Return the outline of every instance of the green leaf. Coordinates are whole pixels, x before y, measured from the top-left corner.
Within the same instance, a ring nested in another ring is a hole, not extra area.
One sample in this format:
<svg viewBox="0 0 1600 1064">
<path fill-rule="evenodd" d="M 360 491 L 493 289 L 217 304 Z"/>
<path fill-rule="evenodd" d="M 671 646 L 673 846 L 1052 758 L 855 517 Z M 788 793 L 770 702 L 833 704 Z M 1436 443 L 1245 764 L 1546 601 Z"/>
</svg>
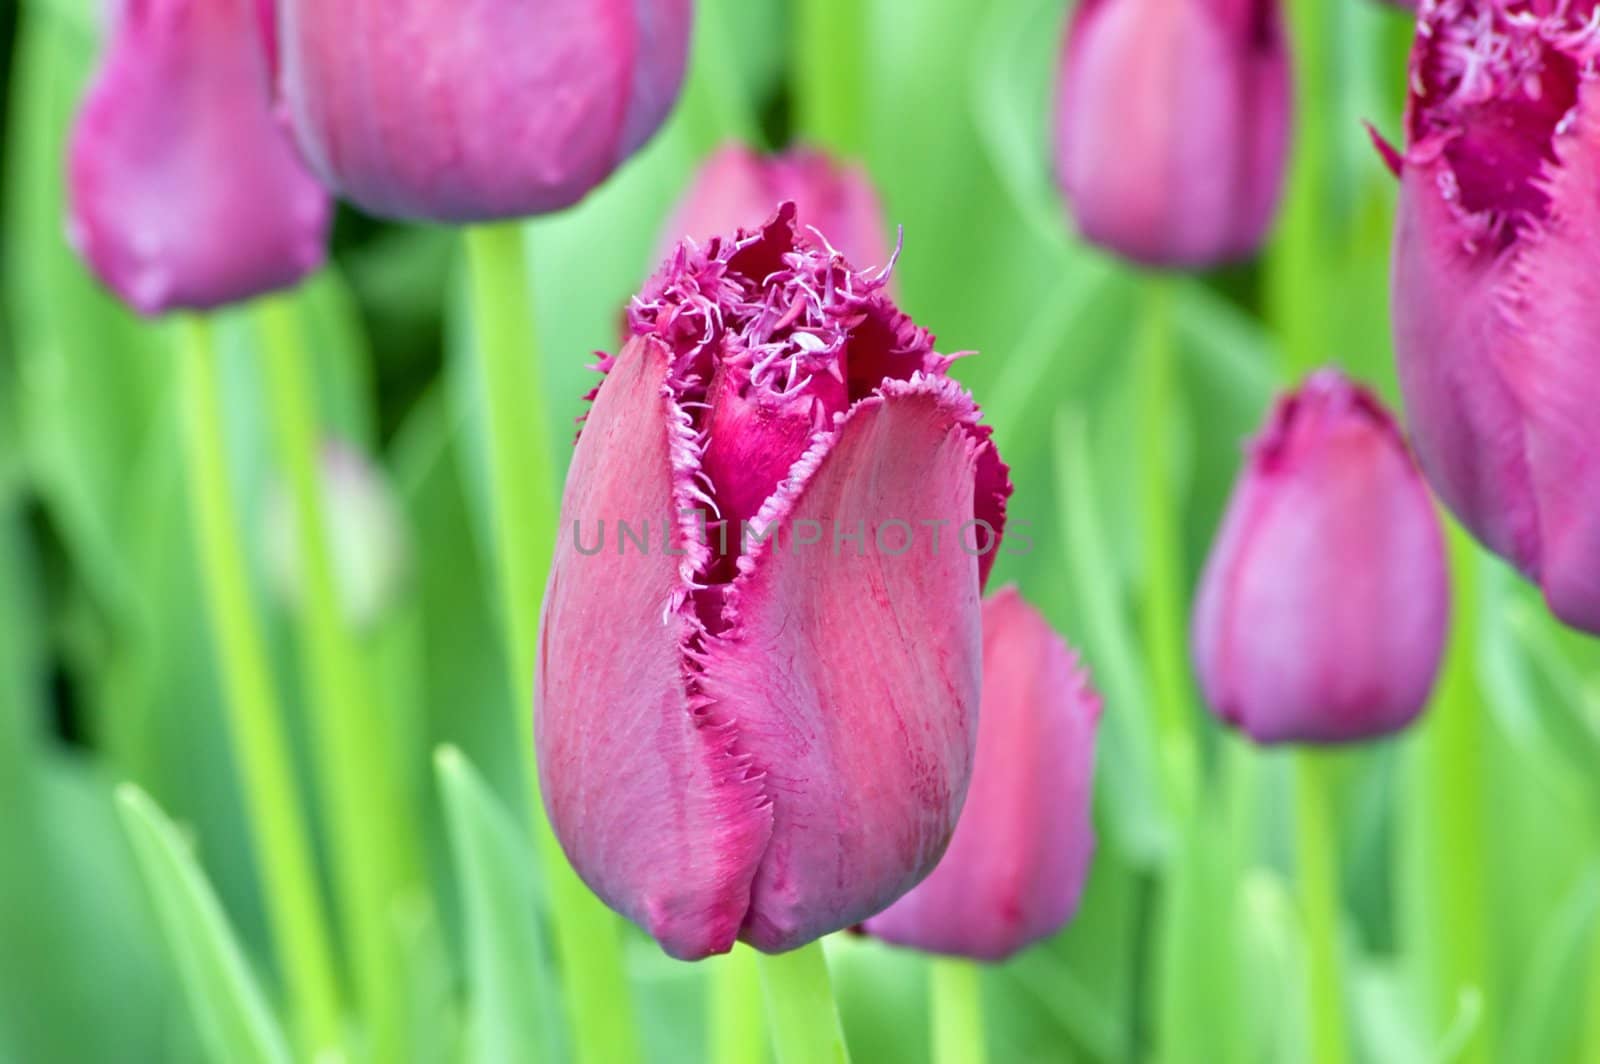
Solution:
<svg viewBox="0 0 1600 1064">
<path fill-rule="evenodd" d="M 285 1036 L 236 940 L 230 924 L 193 855 L 177 831 L 143 791 L 126 784 L 117 793 L 118 808 L 172 952 L 181 971 L 193 1013 L 214 1059 L 229 1064 L 289 1064 L 290 1056 Z"/>
<path fill-rule="evenodd" d="M 555 1005 L 538 917 L 538 902 L 532 855 L 517 824 L 457 749 L 446 747 L 436 752 L 435 763 L 448 821 L 466 923 L 469 978 L 474 991 L 468 1033 L 469 1059 L 478 1062 L 516 1062 L 534 1059 L 563 1060 Z"/>
<path fill-rule="evenodd" d="M 1543 932 L 1539 935 L 1532 958 L 1516 984 L 1516 996 L 1509 1014 L 1503 1059 L 1513 1061 L 1574 1060 L 1586 988 L 1591 978 L 1589 963 L 1600 904 L 1600 866 L 1591 865 L 1587 873 L 1576 880 L 1563 903 L 1549 913 Z"/>
<path fill-rule="evenodd" d="M 1100 804 L 1129 856 L 1152 863 L 1165 854 L 1172 841 L 1172 817 L 1162 804 L 1155 749 L 1153 711 L 1142 662 L 1114 571 L 1104 564 L 1110 553 L 1090 459 L 1086 427 L 1079 415 L 1063 411 L 1056 424 L 1056 454 L 1066 567 L 1081 603 L 1085 655 L 1098 686 L 1106 695 L 1106 711 L 1102 720 L 1100 765 L 1096 783 L 1103 797 Z"/>
</svg>

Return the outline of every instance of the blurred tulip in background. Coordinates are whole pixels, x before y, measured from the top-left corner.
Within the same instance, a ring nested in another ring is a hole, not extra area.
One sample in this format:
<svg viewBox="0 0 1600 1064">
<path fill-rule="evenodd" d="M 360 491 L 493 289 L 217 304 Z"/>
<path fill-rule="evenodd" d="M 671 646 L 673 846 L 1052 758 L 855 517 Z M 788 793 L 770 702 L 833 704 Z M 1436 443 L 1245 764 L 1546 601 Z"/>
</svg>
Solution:
<svg viewBox="0 0 1600 1064">
<path fill-rule="evenodd" d="M 687 56 L 693 0 L 538 0 L 470 0 L 445 6 L 430 0 L 281 0 L 282 89 L 297 136 L 311 166 L 335 192 L 376 215 L 467 222 L 551 212 L 577 203 L 656 132 L 678 98 Z"/>
<path fill-rule="evenodd" d="M 272 106 L 270 69 L 271 49 L 255 0 L 140 0 L 113 5 L 110 37 L 72 132 L 69 169 L 71 241 L 102 281 L 136 309 L 149 315 L 175 309 L 207 309 L 292 285 L 321 265 L 331 211 L 327 196 L 302 165 Z"/>
<path fill-rule="evenodd" d="M 1004 588 L 985 602 L 983 614 L 983 688 L 977 759 L 971 787 L 949 849 L 931 875 L 899 901 L 865 923 L 865 931 L 890 943 L 986 961 L 999 961 L 1059 931 L 1076 911 L 1095 847 L 1092 813 L 1095 737 L 1102 705 L 1076 655 L 1014 588 Z"/>
<path fill-rule="evenodd" d="M 1072 215 L 1085 239 L 1134 261 L 1153 266 L 1204 267 L 1248 256 L 1260 246 L 1277 210 L 1285 174 L 1292 113 L 1290 59 L 1277 0 L 1086 0 L 1074 11 L 1061 60 L 1055 112 L 1055 166 Z"/>
<path fill-rule="evenodd" d="M 1299 391 L 1278 401 L 1262 434 L 1253 443 L 1201 581 L 1194 622 L 1194 651 L 1202 685 L 1212 711 L 1259 742 L 1339 742 L 1380 737 L 1405 727 L 1423 709 L 1437 673 L 1447 629 L 1449 595 L 1442 533 L 1429 493 L 1392 418 L 1376 398 L 1332 369 L 1314 374 Z"/>
</svg>

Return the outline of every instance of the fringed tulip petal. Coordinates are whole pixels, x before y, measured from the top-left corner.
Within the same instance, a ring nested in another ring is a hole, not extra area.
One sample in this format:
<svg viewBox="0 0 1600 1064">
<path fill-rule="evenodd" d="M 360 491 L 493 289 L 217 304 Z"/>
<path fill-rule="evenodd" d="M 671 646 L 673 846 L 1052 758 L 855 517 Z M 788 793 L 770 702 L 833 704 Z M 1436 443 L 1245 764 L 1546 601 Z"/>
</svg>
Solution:
<svg viewBox="0 0 1600 1064">
<path fill-rule="evenodd" d="M 321 264 L 330 213 L 329 199 L 298 160 L 292 142 L 272 111 L 268 49 L 256 0 L 144 0 L 119 5 L 103 63 L 91 86 L 72 132 L 69 162 L 70 240 L 103 282 L 138 311 L 152 315 L 175 309 L 209 309 L 292 285 Z"/>
<path fill-rule="evenodd" d="M 542 619 L 536 726 L 541 784 L 549 814 L 575 867 L 600 898 L 650 931 L 670 955 L 692 959 L 730 949 L 747 915 L 752 882 L 771 830 L 772 810 L 757 768 L 738 746 L 737 724 L 693 692 L 691 647 L 700 634 L 681 569 L 696 552 L 672 518 L 678 508 L 666 383 L 670 358 L 655 340 L 635 339 L 624 348 L 593 403 L 575 452 L 563 503 L 564 529 L 548 585 Z M 623 548 L 616 521 L 666 541 Z"/>
<path fill-rule="evenodd" d="M 787 950 L 871 916 L 926 874 L 946 845 L 969 778 L 977 722 L 981 575 L 1003 532 L 1008 475 L 969 395 L 945 375 L 950 361 L 887 298 L 887 269 L 862 270 L 798 232 L 788 203 L 762 228 L 679 246 L 629 309 L 634 339 L 600 366 L 606 374 L 580 436 L 563 508 L 563 530 L 618 520 L 670 531 L 671 558 L 624 538 L 562 541 L 546 595 L 536 721 L 541 777 L 554 829 L 579 872 L 609 904 L 649 929 L 672 955 L 689 958 L 727 950 L 737 936 L 767 951 Z M 993 524 L 992 537 L 971 536 L 979 516 Z"/>
<path fill-rule="evenodd" d="M 1600 400 L 1594 337 L 1600 334 L 1600 257 L 1595 252 L 1600 213 L 1592 192 L 1600 173 L 1595 134 L 1600 127 L 1600 26 L 1592 0 L 1535 10 L 1497 0 L 1433 0 L 1423 5 L 1412 59 L 1405 153 L 1398 153 L 1401 188 L 1394 256 L 1394 322 L 1401 381 L 1420 460 L 1444 500 L 1481 541 L 1540 583 L 1555 615 L 1576 626 L 1600 633 L 1600 426 L 1593 414 Z"/>
<path fill-rule="evenodd" d="M 745 937 L 764 951 L 784 951 L 871 916 L 930 872 L 949 838 L 970 777 L 980 678 L 977 558 L 959 547 L 950 531 L 937 546 L 923 520 L 954 529 L 972 514 L 976 445 L 963 423 L 971 403 L 950 381 L 926 378 L 887 387 L 884 397 L 865 400 L 849 414 L 834 439 L 821 439 L 755 525 L 789 537 L 740 559 L 746 571 L 732 586 L 725 609 L 731 628 L 707 647 L 703 689 L 724 714 L 737 721 L 741 745 L 763 769 L 774 813 L 773 837 L 758 874 Z M 813 547 L 796 546 L 815 526 L 829 539 Z"/>
<path fill-rule="evenodd" d="M 1010 588 L 997 592 L 983 607 L 983 691 L 976 766 L 968 796 L 949 849 L 931 875 L 887 910 L 865 922 L 865 931 L 885 941 L 932 952 L 997 962 L 1059 931 L 1076 911 L 1094 850 L 1092 807 L 1095 734 L 1102 707 L 1077 659 L 1037 611 Z"/>
<path fill-rule="evenodd" d="M 1194 622 L 1194 650 L 1202 686 L 1212 710 L 1259 742 L 1333 743 L 1378 737 L 1402 729 L 1422 710 L 1437 673 L 1448 622 L 1448 588 L 1442 536 L 1430 498 L 1395 425 L 1375 399 L 1333 371 L 1323 371 L 1279 403 L 1267 428 L 1252 449 L 1203 575 Z"/>
</svg>

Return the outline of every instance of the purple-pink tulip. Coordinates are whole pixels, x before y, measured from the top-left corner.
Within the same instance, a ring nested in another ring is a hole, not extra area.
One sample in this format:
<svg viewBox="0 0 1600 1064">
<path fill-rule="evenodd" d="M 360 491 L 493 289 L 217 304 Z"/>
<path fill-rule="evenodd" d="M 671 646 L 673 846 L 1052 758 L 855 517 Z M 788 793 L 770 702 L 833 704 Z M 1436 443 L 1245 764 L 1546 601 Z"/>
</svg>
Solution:
<svg viewBox="0 0 1600 1064">
<path fill-rule="evenodd" d="M 654 134 L 676 100 L 685 71 L 693 0 L 282 0 L 283 89 L 301 146 L 312 166 L 332 189 L 370 212 L 397 217 L 465 222 L 551 212 L 577 203 Z"/>
<path fill-rule="evenodd" d="M 1442 533 L 1430 496 L 1395 423 L 1376 398 L 1331 369 L 1313 375 L 1298 392 L 1280 400 L 1251 450 L 1202 578 L 1194 622 L 1194 651 L 1202 687 L 1213 712 L 1260 743 L 1331 743 L 1379 737 L 1402 729 L 1421 712 L 1434 682 L 1447 632 L 1449 597 Z"/>
<path fill-rule="evenodd" d="M 1070 22 L 1058 85 L 1055 125 L 1056 174 L 1084 238 L 1140 263 L 1158 266 L 1205 267 L 1252 254 L 1260 245 L 1274 216 L 1283 185 L 1292 110 L 1289 58 L 1277 0 L 1083 0 Z"/>
<path fill-rule="evenodd" d="M 767 157 L 737 143 L 724 147 L 708 159 L 667 225 L 658 259 L 667 257 L 684 238 L 700 241 L 715 235 L 758 226 L 769 218 L 781 202 L 795 202 L 803 241 L 815 241 L 814 229 L 851 262 L 862 265 L 883 265 L 890 254 L 881 204 L 867 174 L 858 167 L 841 165 L 819 151 L 802 148 Z"/>
<path fill-rule="evenodd" d="M 948 851 L 930 876 L 883 913 L 866 921 L 865 931 L 886 941 L 933 952 L 997 962 L 1059 931 L 1076 911 L 1094 850 L 1092 807 L 1095 734 L 1102 706 L 1078 660 L 1038 612 L 1008 587 L 985 602 L 983 618 L 983 690 L 976 765 L 968 797 Z"/>
<path fill-rule="evenodd" d="M 1533 6 L 1482 0 L 1425 3 L 1413 52 L 1403 154 L 1379 143 L 1401 180 L 1393 272 L 1393 321 L 1402 390 L 1421 465 L 1441 497 L 1483 543 L 1539 582 L 1554 613 L 1569 623 L 1600 633 L 1600 349 L 1600 83 L 1595 72 L 1600 40 L 1594 0 Z"/>
<path fill-rule="evenodd" d="M 630 308 L 633 338 L 609 360 L 575 448 L 542 619 L 536 710 L 538 762 L 547 811 L 575 870 L 605 902 L 647 929 L 671 955 L 690 959 L 728 950 L 737 938 L 772 952 L 792 949 L 879 912 L 924 877 L 944 853 L 969 783 L 977 728 L 981 661 L 980 587 L 1002 533 L 1009 479 L 971 398 L 946 372 L 950 361 L 886 296 L 886 269 L 856 270 L 839 255 L 800 240 L 789 203 L 763 228 L 679 248 Z"/>
<path fill-rule="evenodd" d="M 265 36 L 257 0 L 126 0 L 115 5 L 108 47 L 72 130 L 69 161 L 69 239 L 103 282 L 137 310 L 150 314 L 176 309 L 207 309 L 292 285 L 322 263 L 331 208 L 327 195 L 300 163 L 289 135 L 274 115 L 270 75 L 273 42 Z"/>
</svg>

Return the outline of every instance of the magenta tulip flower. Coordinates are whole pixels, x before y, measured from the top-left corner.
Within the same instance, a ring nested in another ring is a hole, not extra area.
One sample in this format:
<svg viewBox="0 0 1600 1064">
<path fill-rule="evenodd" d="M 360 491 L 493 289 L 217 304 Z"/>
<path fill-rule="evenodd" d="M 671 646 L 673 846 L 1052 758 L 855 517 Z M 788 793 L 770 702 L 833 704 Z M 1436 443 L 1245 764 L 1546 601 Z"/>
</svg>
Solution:
<svg viewBox="0 0 1600 1064">
<path fill-rule="evenodd" d="M 1092 807 L 1095 735 L 1102 704 L 1075 656 L 1034 608 L 1008 587 L 984 603 L 982 712 L 973 782 L 949 849 L 931 875 L 887 910 L 865 922 L 864 931 L 886 941 L 938 953 L 998 962 L 1060 930 L 1076 911 L 1094 849 Z"/>
<path fill-rule="evenodd" d="M 1600 270 L 1600 207 L 1593 192 L 1600 181 L 1600 91 L 1594 63 L 1600 48 L 1593 3 L 1548 5 L 1547 15 L 1518 4 L 1452 1 L 1425 5 L 1413 51 L 1404 154 L 1380 145 L 1402 181 L 1392 270 L 1394 332 L 1404 398 L 1421 465 L 1444 501 L 1484 544 L 1539 582 L 1554 613 L 1570 624 L 1600 633 L 1600 344 L 1600 310 L 1594 278 Z"/>
<path fill-rule="evenodd" d="M 1313 375 L 1299 392 L 1280 400 L 1261 436 L 1254 443 L 1203 575 L 1194 620 L 1194 650 L 1201 684 L 1213 712 L 1260 743 L 1329 743 L 1374 738 L 1402 729 L 1421 712 L 1436 676 L 1448 625 L 1448 587 L 1442 533 L 1430 496 L 1396 425 L 1378 400 L 1331 369 Z"/>
<path fill-rule="evenodd" d="M 1261 243 L 1275 214 L 1284 181 L 1292 108 L 1288 51 L 1277 0 L 1082 0 L 1070 23 L 1058 86 L 1055 153 L 1058 179 L 1084 238 L 1137 262 L 1157 266 L 1202 267 L 1250 255 Z"/>
<path fill-rule="evenodd" d="M 885 295 L 886 269 L 857 271 L 840 256 L 800 240 L 790 204 L 761 229 L 681 247 L 631 306 L 632 338 L 606 366 L 574 453 L 542 619 L 536 710 L 537 757 L 548 816 L 576 871 L 605 902 L 647 929 L 672 956 L 692 959 L 727 950 L 740 938 L 765 951 L 785 951 L 873 916 L 925 877 L 945 850 L 968 786 L 976 737 L 981 661 L 980 587 L 1003 531 L 1009 479 L 970 396 L 945 374 L 950 361 Z"/>
<path fill-rule="evenodd" d="M 265 39 L 256 0 L 142 0 L 115 5 L 108 47 L 72 130 L 69 162 L 69 238 L 102 282 L 137 310 L 150 315 L 175 309 L 208 309 L 293 285 L 322 263 L 331 209 L 327 195 L 300 163 L 291 140 L 273 113 L 269 70 L 272 41 Z"/>
<path fill-rule="evenodd" d="M 575 204 L 650 138 L 672 108 L 681 86 L 688 49 L 693 0 L 331 0 L 283 0 L 283 87 L 300 145 L 315 171 L 338 193 L 377 215 L 464 222 L 551 212 Z"/>
<path fill-rule="evenodd" d="M 796 149 L 776 156 L 763 156 L 740 144 L 729 144 L 709 158 L 668 223 L 658 258 L 666 258 L 683 238 L 701 241 L 715 235 L 758 226 L 769 218 L 781 202 L 796 203 L 802 241 L 814 242 L 815 230 L 850 261 L 862 265 L 883 265 L 891 253 L 886 241 L 886 226 L 879 200 L 866 173 L 858 167 L 840 165 L 818 150 Z"/>
</svg>

